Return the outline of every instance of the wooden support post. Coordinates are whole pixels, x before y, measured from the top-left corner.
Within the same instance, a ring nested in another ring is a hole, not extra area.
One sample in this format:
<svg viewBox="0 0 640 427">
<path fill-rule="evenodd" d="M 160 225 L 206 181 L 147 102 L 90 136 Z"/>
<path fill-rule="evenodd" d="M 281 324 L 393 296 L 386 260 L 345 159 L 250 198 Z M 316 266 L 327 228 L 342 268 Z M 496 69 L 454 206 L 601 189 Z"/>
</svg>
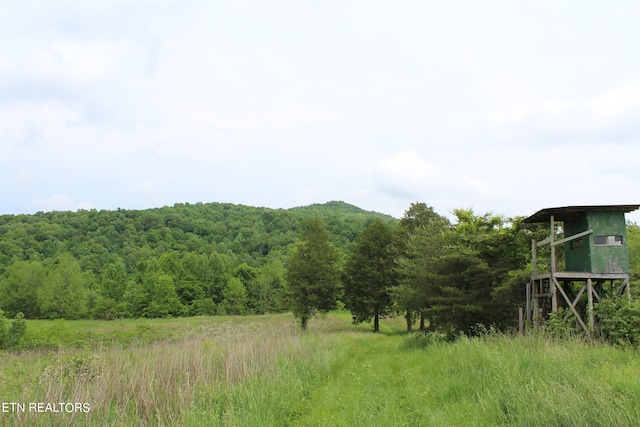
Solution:
<svg viewBox="0 0 640 427">
<path fill-rule="evenodd" d="M 555 238 L 555 228 L 554 217 L 552 214 L 550 217 L 550 247 L 551 251 L 550 256 L 550 272 L 553 273 L 556 271 L 555 268 L 555 258 L 556 254 L 554 242 Z"/>
<path fill-rule="evenodd" d="M 521 335 L 524 334 L 524 316 L 523 307 L 520 306 L 519 309 L 519 332 Z"/>
<path fill-rule="evenodd" d="M 537 251 L 538 251 L 537 247 L 537 243 L 536 239 L 532 239 L 532 275 L 536 275 L 537 273 Z"/>
<path fill-rule="evenodd" d="M 552 295 L 552 312 L 556 313 L 558 308 L 557 293 L 557 282 L 555 278 L 556 266 L 556 252 L 554 243 L 555 235 L 555 228 L 554 217 L 552 214 L 550 217 L 550 278 L 550 291 Z"/>
<path fill-rule="evenodd" d="M 588 311 L 589 327 L 591 331 L 594 331 L 595 325 L 594 315 L 593 292 L 593 286 L 592 279 L 588 277 L 587 282 L 587 287 L 588 305 L 587 309 Z"/>
<path fill-rule="evenodd" d="M 526 320 L 531 321 L 532 314 L 531 313 L 531 308 L 532 310 L 531 303 L 531 297 L 532 291 L 531 293 L 531 288 L 533 284 L 532 281 L 531 281 L 526 284 Z"/>
<path fill-rule="evenodd" d="M 533 291 L 533 324 L 535 329 L 539 326 L 538 321 L 540 313 L 539 312 L 539 297 L 535 295 L 540 293 L 540 289 L 538 289 L 538 284 L 536 280 L 535 279 L 532 283 Z"/>
</svg>

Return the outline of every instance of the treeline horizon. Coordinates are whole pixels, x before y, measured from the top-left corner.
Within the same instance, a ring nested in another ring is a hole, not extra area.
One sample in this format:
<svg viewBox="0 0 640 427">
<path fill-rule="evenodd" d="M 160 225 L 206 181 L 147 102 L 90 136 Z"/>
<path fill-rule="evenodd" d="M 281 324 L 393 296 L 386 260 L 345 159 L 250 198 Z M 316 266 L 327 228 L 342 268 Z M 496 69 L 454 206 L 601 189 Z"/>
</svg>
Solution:
<svg viewBox="0 0 640 427">
<path fill-rule="evenodd" d="M 224 203 L 185 203 L 145 210 L 88 210 L 0 216 L 0 308 L 9 319 L 22 312 L 27 319 L 95 319 L 175 317 L 201 315 L 239 315 L 297 311 L 289 262 L 300 249 L 308 221 L 320 221 L 329 244 L 336 249 L 333 302 L 324 308 L 347 306 L 352 312 L 355 322 L 374 320 L 374 330 L 380 315 L 404 315 L 409 330 L 415 322 L 437 329 L 468 332 L 478 325 L 495 325 L 502 329 L 517 325 L 517 308 L 524 303 L 524 286 L 530 275 L 530 238 L 549 234 L 545 227 L 523 223 L 521 217 L 509 218 L 491 213 L 477 214 L 470 209 L 455 209 L 453 223 L 424 203 L 413 203 L 400 219 L 337 201 L 288 209 L 274 209 Z M 640 231 L 635 223 L 627 224 L 632 280 L 640 274 Z M 311 315 L 319 308 L 310 306 L 304 309 Z"/>
</svg>

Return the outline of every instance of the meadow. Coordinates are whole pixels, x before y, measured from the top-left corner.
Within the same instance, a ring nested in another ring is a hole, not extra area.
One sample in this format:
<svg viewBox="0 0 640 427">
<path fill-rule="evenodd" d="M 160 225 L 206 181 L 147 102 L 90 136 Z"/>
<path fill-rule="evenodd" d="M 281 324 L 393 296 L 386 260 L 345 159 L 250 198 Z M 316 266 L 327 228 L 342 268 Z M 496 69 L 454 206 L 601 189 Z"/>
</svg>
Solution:
<svg viewBox="0 0 640 427">
<path fill-rule="evenodd" d="M 21 352 L 4 352 L 0 360 L 0 424 L 11 426 L 373 426 L 542 426 L 640 426 L 640 363 L 638 350 L 584 342 L 573 339 L 558 340 L 539 334 L 516 336 L 494 334 L 446 342 L 442 337 L 403 333 L 403 319 L 381 320 L 380 333 L 373 335 L 369 325 L 351 325 L 349 312 L 335 312 L 311 320 L 307 332 L 301 332 L 291 315 L 204 317 L 169 319 L 104 321 L 29 321 Z"/>
</svg>

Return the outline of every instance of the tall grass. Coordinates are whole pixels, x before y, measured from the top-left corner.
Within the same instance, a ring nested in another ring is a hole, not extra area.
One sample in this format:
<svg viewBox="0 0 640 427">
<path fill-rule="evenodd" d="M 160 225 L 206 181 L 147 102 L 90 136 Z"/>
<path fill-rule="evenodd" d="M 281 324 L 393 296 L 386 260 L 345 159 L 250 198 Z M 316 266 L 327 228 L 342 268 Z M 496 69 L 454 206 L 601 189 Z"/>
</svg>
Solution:
<svg viewBox="0 0 640 427">
<path fill-rule="evenodd" d="M 74 332 L 81 335 L 99 328 L 120 328 L 127 338 L 124 347 L 113 340 L 95 339 L 92 345 L 4 354 L 0 362 L 0 394 L 4 402 L 86 402 L 92 407 L 89 413 L 0 413 L 1 425 L 182 426 L 469 426 L 513 425 L 518 426 L 640 426 L 640 361 L 637 350 L 536 336 L 489 335 L 480 339 L 461 338 L 452 343 L 402 333 L 402 319 L 382 321 L 380 334 L 372 334 L 368 325 L 351 326 L 348 313 L 342 312 L 313 320 L 304 334 L 290 316 L 203 318 L 190 323 L 182 320 L 150 322 L 137 331 L 143 339 L 135 341 L 133 332 L 123 332 L 136 324 L 68 324 L 64 336 L 74 343 Z"/>
<path fill-rule="evenodd" d="M 88 402 L 92 408 L 89 413 L 24 413 L 0 414 L 8 425 L 66 425 L 70 422 L 91 425 L 180 425 L 189 412 L 200 413 L 199 403 L 206 409 L 207 415 L 202 421 L 228 417 L 239 389 L 248 383 L 277 382 L 284 371 L 293 371 L 313 353 L 314 340 L 303 340 L 299 329 L 292 320 L 279 317 L 272 321 L 254 321 L 218 323 L 198 326 L 179 339 L 167 340 L 150 345 L 126 348 L 111 347 L 92 350 L 61 350 L 52 354 L 32 353 L 5 356 L 0 365 L 2 377 L 8 379 L 0 384 L 4 402 Z"/>
<path fill-rule="evenodd" d="M 429 342 L 421 346 L 422 339 L 393 335 L 369 337 L 343 333 L 341 339 L 351 344 L 344 365 L 336 364 L 326 382 L 320 386 L 311 400 L 315 403 L 300 420 L 300 425 L 371 426 L 402 425 L 452 426 L 640 426 L 640 367 L 637 351 L 584 343 L 578 340 L 561 342 L 538 336 L 520 337 L 497 335 L 476 339 L 461 338 L 454 342 Z"/>
</svg>

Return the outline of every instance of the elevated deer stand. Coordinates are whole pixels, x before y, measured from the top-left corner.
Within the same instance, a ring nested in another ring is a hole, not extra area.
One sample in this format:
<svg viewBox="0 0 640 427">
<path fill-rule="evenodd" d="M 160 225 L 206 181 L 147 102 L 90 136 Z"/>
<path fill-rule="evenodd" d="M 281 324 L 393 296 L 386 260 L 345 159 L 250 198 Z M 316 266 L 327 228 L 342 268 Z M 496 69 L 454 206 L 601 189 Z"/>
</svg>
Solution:
<svg viewBox="0 0 640 427">
<path fill-rule="evenodd" d="M 640 205 L 613 205 L 609 206 L 574 206 L 544 209 L 525 219 L 529 223 L 549 222 L 550 236 L 539 242 L 532 240 L 532 277 L 526 288 L 526 318 L 536 327 L 547 320 L 550 313 L 555 313 L 561 308 L 566 308 L 565 321 L 571 314 L 589 337 L 595 329 L 594 302 L 599 302 L 606 298 L 614 298 L 625 294 L 630 300 L 628 251 L 626 235 L 626 225 L 624 214 L 638 209 Z M 564 271 L 559 271 L 558 248 L 564 249 L 566 267 Z M 563 221 L 563 227 L 557 227 L 559 221 Z"/>
</svg>

